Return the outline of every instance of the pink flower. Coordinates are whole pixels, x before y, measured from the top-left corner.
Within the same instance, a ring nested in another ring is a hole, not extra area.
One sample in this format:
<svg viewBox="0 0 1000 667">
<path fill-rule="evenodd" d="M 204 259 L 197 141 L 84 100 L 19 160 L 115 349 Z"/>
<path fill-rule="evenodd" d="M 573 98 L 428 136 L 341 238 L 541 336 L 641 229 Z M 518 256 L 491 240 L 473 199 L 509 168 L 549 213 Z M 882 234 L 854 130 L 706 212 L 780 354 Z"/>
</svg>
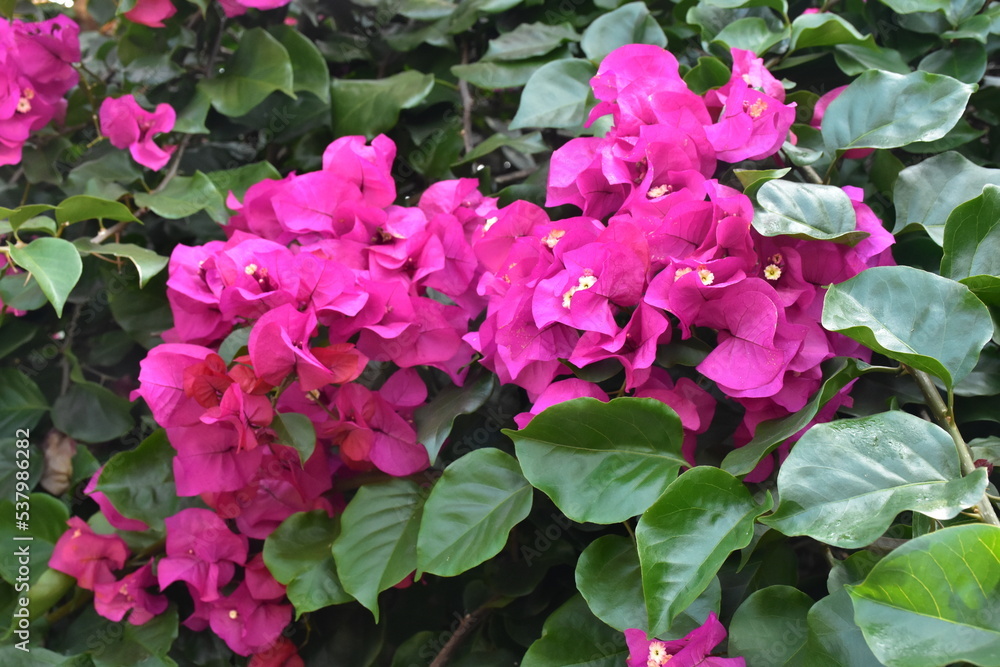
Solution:
<svg viewBox="0 0 1000 667">
<path fill-rule="evenodd" d="M 745 82 L 737 82 L 731 89 L 718 123 L 705 128 L 706 133 L 720 160 L 732 163 L 748 160 L 758 160 L 773 155 L 782 145 L 795 118 L 795 104 L 787 105 L 763 92 L 758 91 Z"/>
<path fill-rule="evenodd" d="M 143 110 L 131 94 L 116 99 L 106 98 L 100 108 L 99 114 L 102 133 L 108 137 L 112 145 L 121 149 L 128 148 L 134 160 L 142 165 L 155 170 L 159 170 L 165 167 L 176 147 L 172 146 L 163 149 L 156 145 L 153 140 L 155 134 L 173 130 L 176 117 L 175 110 L 167 103 L 159 104 L 153 113 Z"/>
<path fill-rule="evenodd" d="M 170 0 L 137 0 L 135 6 L 123 15 L 132 22 L 155 28 L 160 28 L 164 27 L 163 21 L 173 16 L 177 10 Z"/>
<path fill-rule="evenodd" d="M 158 562 L 158 577 L 160 588 L 165 589 L 175 581 L 186 581 L 197 594 L 192 596 L 204 602 L 214 601 L 220 597 L 219 588 L 226 585 L 233 577 L 236 565 L 242 565 L 246 562 L 248 543 L 246 536 L 233 534 L 215 513 L 204 509 L 190 508 L 166 519 L 166 556 Z"/>
<path fill-rule="evenodd" d="M 133 625 L 142 625 L 167 609 L 168 601 L 165 596 L 148 593 L 147 589 L 158 584 L 152 573 L 152 564 L 148 562 L 134 572 L 125 576 L 120 580 L 96 584 L 94 591 L 95 610 L 100 615 L 113 621 L 121 621 L 127 612 L 131 611 L 128 621 Z"/>
<path fill-rule="evenodd" d="M 266 649 L 278 641 L 282 631 L 292 619 L 292 606 L 271 601 L 255 599 L 246 581 L 243 581 L 232 594 L 213 603 L 207 614 L 211 629 L 236 653 L 246 656 Z"/>
<path fill-rule="evenodd" d="M 745 660 L 741 658 L 725 658 L 709 656 L 710 651 L 726 637 L 726 632 L 713 611 L 704 624 L 681 639 L 668 641 L 650 640 L 641 629 L 629 629 L 625 631 L 626 640 L 630 653 L 627 663 L 627 667 L 745 667 Z"/>
<path fill-rule="evenodd" d="M 71 517 L 67 522 L 70 529 L 61 536 L 55 546 L 49 564 L 51 568 L 75 577 L 80 587 L 89 590 L 94 590 L 96 585 L 115 581 L 112 571 L 123 567 L 129 552 L 124 540 L 116 535 L 97 535 L 80 517 Z"/>
</svg>

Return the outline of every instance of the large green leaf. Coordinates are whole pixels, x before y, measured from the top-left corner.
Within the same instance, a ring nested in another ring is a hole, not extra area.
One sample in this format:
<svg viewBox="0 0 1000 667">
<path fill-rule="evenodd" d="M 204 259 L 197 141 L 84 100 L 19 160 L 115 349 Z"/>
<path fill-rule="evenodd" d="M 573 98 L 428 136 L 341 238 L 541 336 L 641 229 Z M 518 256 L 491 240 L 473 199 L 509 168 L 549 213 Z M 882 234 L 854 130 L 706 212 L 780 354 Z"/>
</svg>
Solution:
<svg viewBox="0 0 1000 667">
<path fill-rule="evenodd" d="M 56 428 L 77 440 L 87 443 L 101 443 L 120 437 L 130 430 L 134 424 L 130 411 L 130 402 L 97 384 L 89 382 L 74 382 L 63 395 L 58 398 L 53 405 L 52 414 L 53 424 Z"/>
<path fill-rule="evenodd" d="M 299 512 L 287 518 L 266 538 L 263 550 L 263 558 L 268 569 L 277 581 L 287 586 L 286 594 L 296 610 L 296 616 L 328 606 L 349 602 L 354 599 L 344 590 L 337 573 L 336 566 L 331 550 L 333 542 L 340 533 L 340 522 L 338 517 L 329 517 L 324 509 L 308 512 Z"/>
<path fill-rule="evenodd" d="M 224 115 L 238 117 L 247 114 L 273 92 L 280 91 L 294 99 L 294 78 L 293 67 L 287 50 L 277 39 L 260 28 L 252 28 L 243 33 L 234 56 L 225 65 L 223 73 L 214 77 L 201 80 L 198 85 L 209 97 L 214 108 Z"/>
<path fill-rule="evenodd" d="M 532 505 L 532 488 L 524 478 L 516 460 L 498 449 L 483 448 L 463 456 L 448 467 L 433 488 L 425 504 L 417 541 L 417 575 L 426 572 L 443 576 L 454 576 L 472 568 L 500 552 L 512 528 L 527 516 Z"/>
<path fill-rule="evenodd" d="M 671 483 L 663 494 L 640 518 L 636 533 L 642 577 L 651 635 L 657 636 L 707 588 L 730 553 L 750 544 L 756 517 L 772 508 L 772 500 L 769 493 L 763 505 L 758 505 L 743 484 L 729 473 L 713 467 L 696 467 L 684 473 Z"/>
<path fill-rule="evenodd" d="M 434 75 L 410 70 L 384 79 L 366 80 L 333 79 L 332 84 L 332 109 L 334 130 L 339 136 L 360 134 L 372 137 L 395 126 L 401 110 L 413 108 L 429 95 L 434 85 Z"/>
<path fill-rule="evenodd" d="M 985 469 L 962 478 L 959 460 L 951 437 L 940 427 L 902 411 L 891 411 L 866 417 L 831 422 L 814 426 L 795 445 L 778 474 L 779 505 L 775 513 L 761 521 L 788 535 L 807 535 L 828 544 L 845 548 L 859 548 L 869 544 L 881 536 L 900 512 L 912 510 L 940 520 L 949 519 L 979 501 L 986 486 Z"/>
<path fill-rule="evenodd" d="M 126 205 L 119 202 L 85 195 L 71 196 L 59 204 L 54 211 L 58 222 L 68 224 L 80 221 L 93 219 L 102 220 L 129 221 L 139 222 Z"/>
<path fill-rule="evenodd" d="M 865 43 L 865 37 L 858 32 L 856 28 L 844 19 L 832 13 L 822 12 L 821 13 L 803 14 L 795 18 L 791 26 L 790 52 L 805 48 L 846 44 L 859 45 Z"/>
<path fill-rule="evenodd" d="M 494 90 L 520 87 L 524 85 L 539 68 L 549 62 L 571 57 L 568 47 L 562 47 L 544 56 L 515 62 L 487 61 L 482 61 L 465 65 L 455 65 L 451 67 L 452 74 L 480 88 Z"/>
<path fill-rule="evenodd" d="M 806 654 L 807 626 L 807 615 L 814 601 L 804 592 L 789 586 L 777 585 L 764 588 L 753 593 L 742 603 L 733 616 L 729 630 L 729 653 L 745 658 L 749 665 L 766 665 L 776 667 L 795 665 L 811 665 Z"/>
<path fill-rule="evenodd" d="M 36 383 L 19 370 L 12 368 L 0 368 L 0 433 L 5 437 L 13 437 L 16 429 L 30 429 L 37 425 L 42 416 L 50 409 L 48 402 Z"/>
<path fill-rule="evenodd" d="M 936 667 L 964 661 L 983 667 L 1000 666 L 1000 572 L 1000 528 L 981 524 L 970 524 L 940 530 L 907 542 L 877 564 L 862 584 L 849 587 L 857 622 L 874 654 L 889 667 Z"/>
<path fill-rule="evenodd" d="M 564 59 L 547 63 L 533 73 L 523 89 L 518 110 L 509 127 L 515 129 L 530 127 L 557 128 L 572 128 L 581 127 L 585 121 L 593 100 L 589 80 L 596 74 L 596 70 L 590 62 L 580 59 Z"/>
<path fill-rule="evenodd" d="M 555 25 L 543 23 L 521 23 L 513 30 L 489 41 L 488 49 L 480 61 L 517 61 L 547 54 L 566 42 L 576 42 L 581 38 L 568 22 Z"/>
<path fill-rule="evenodd" d="M 843 283 L 831 286 L 825 298 L 821 325 L 828 330 L 839 332 L 891 358 L 937 376 L 949 386 L 961 381 L 975 367 L 981 350 L 993 335 L 993 325 L 987 307 L 963 284 L 906 265 L 871 268 Z"/>
<path fill-rule="evenodd" d="M 285 48 L 291 64 L 293 76 L 293 91 L 298 92 L 310 92 L 323 102 L 329 104 L 330 100 L 330 77 L 326 62 L 315 43 L 298 30 L 286 25 L 275 25 L 268 30 Z"/>
<path fill-rule="evenodd" d="M 822 125 L 822 135 L 828 152 L 859 147 L 890 148 L 904 146 L 915 141 L 929 141 L 941 138 L 955 125 L 964 112 L 970 96 L 975 87 L 943 75 L 915 72 L 905 75 L 876 70 L 870 70 L 859 77 L 839 96 L 829 106 Z"/>
<path fill-rule="evenodd" d="M 126 517 L 143 521 L 159 531 L 163 526 L 163 519 L 173 515 L 192 502 L 178 498 L 173 473 L 173 460 L 175 451 L 168 441 L 165 430 L 159 429 L 149 436 L 133 450 L 120 452 L 111 457 L 102 470 L 98 482 L 97 489 L 104 493 L 118 511 Z"/>
<path fill-rule="evenodd" d="M 797 238 L 825 240 L 853 245 L 868 236 L 868 232 L 856 231 L 856 217 L 851 200 L 841 188 L 833 186 L 809 184 L 777 179 L 764 183 L 757 192 L 757 206 L 752 222 L 754 229 L 764 236 L 776 236 L 783 235 Z"/>
<path fill-rule="evenodd" d="M 919 62 L 919 69 L 930 72 L 947 75 L 960 81 L 972 84 L 980 81 L 985 73 L 987 65 L 987 55 L 985 46 L 978 41 L 971 39 L 959 39 L 953 41 L 945 48 L 930 53 Z"/>
<path fill-rule="evenodd" d="M 127 258 L 135 265 L 139 275 L 139 287 L 144 287 L 149 280 L 167 266 L 169 258 L 161 256 L 152 251 L 137 245 L 117 243 L 95 244 L 87 238 L 75 239 L 73 244 L 81 255 L 108 255 Z"/>
<path fill-rule="evenodd" d="M 532 485 L 546 493 L 567 516 L 577 522 L 617 523 L 642 513 L 657 499 L 682 466 L 687 464 L 680 453 L 683 435 L 680 419 L 674 411 L 659 400 L 646 398 L 618 398 L 606 403 L 590 398 L 579 398 L 549 407 L 524 429 L 504 432 L 514 440 L 517 454 L 526 478 Z"/>
<path fill-rule="evenodd" d="M 762 54 L 767 52 L 770 48 L 789 37 L 789 27 L 784 27 L 780 30 L 776 30 L 763 19 L 757 16 L 740 18 L 729 23 L 714 36 L 713 41 L 723 43 L 732 48 L 740 48 Z"/>
<path fill-rule="evenodd" d="M 941 274 L 955 280 L 981 275 L 1000 276 L 1000 186 L 986 184 L 981 195 L 955 208 L 945 225 L 943 243 L 944 254 L 941 261 Z"/>
<path fill-rule="evenodd" d="M 620 667 L 629 654 L 623 635 L 620 631 L 609 627 L 592 614 L 582 596 L 576 595 L 555 611 L 545 622 L 541 637 L 530 646 L 521 663 L 521 667 Z"/>
<path fill-rule="evenodd" d="M 386 483 L 364 486 L 357 493 L 341 515 L 341 533 L 333 542 L 332 551 L 343 589 L 372 612 L 377 621 L 379 615 L 377 596 L 380 592 L 400 582 L 417 568 L 417 538 L 424 501 L 421 491 L 417 484 L 409 480 L 397 479 Z"/>
<path fill-rule="evenodd" d="M 893 230 L 895 234 L 922 226 L 936 243 L 942 245 L 946 221 L 957 206 L 981 194 L 985 186 L 989 184 L 1000 186 L 1000 169 L 989 169 L 976 165 L 958 153 L 948 152 L 925 160 L 900 172 L 894 188 L 893 198 L 896 209 L 896 222 Z"/>
<path fill-rule="evenodd" d="M 583 33 L 581 47 L 588 58 L 595 63 L 600 63 L 609 53 L 622 46 L 630 44 L 650 44 L 666 48 L 667 39 L 662 29 L 650 14 L 645 2 L 631 2 L 613 11 L 601 15 L 593 21 Z"/>
<path fill-rule="evenodd" d="M 41 289 L 60 317 L 67 298 L 82 274 L 82 262 L 79 253 L 72 243 L 60 238 L 39 238 L 24 246 L 9 246 L 10 258 L 14 263 L 32 274 Z"/>
<path fill-rule="evenodd" d="M 734 475 L 746 475 L 754 469 L 762 458 L 774 450 L 777 446 L 809 425 L 820 409 L 850 382 L 861 375 L 871 371 L 886 371 L 885 367 L 874 367 L 856 359 L 838 358 L 829 362 L 831 366 L 826 370 L 824 383 L 803 408 L 795 413 L 782 418 L 763 422 L 756 427 L 753 439 L 742 447 L 737 448 L 727 454 L 720 467 Z"/>
<path fill-rule="evenodd" d="M 164 218 L 171 219 L 183 219 L 204 210 L 217 222 L 225 222 L 228 218 L 222 196 L 213 183 L 204 173 L 197 171 L 192 177 L 175 177 L 162 191 L 154 193 L 136 193 L 135 198 L 136 203 L 149 209 Z"/>
<path fill-rule="evenodd" d="M 428 404 L 418 407 L 414 414 L 417 431 L 417 439 L 428 451 L 429 460 L 433 463 L 451 432 L 454 421 L 459 415 L 475 412 L 487 401 L 495 386 L 494 377 L 491 373 L 483 373 L 479 377 L 462 387 L 450 386 L 443 388 Z"/>
<path fill-rule="evenodd" d="M 854 620 L 854 611 L 849 594 L 845 588 L 840 589 L 814 604 L 807 614 L 808 634 L 806 653 L 808 660 L 807 667 L 882 667 L 882 663 L 877 660 L 866 643 L 861 630 Z M 858 553 L 870 555 L 870 551 Z"/>
</svg>

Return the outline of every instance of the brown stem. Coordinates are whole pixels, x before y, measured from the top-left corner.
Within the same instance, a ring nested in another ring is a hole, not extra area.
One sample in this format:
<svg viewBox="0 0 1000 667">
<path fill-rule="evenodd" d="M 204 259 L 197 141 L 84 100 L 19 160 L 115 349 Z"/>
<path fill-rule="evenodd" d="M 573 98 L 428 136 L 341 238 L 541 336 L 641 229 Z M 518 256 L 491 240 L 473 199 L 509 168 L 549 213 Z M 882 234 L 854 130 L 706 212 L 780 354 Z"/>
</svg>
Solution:
<svg viewBox="0 0 1000 667">
<path fill-rule="evenodd" d="M 471 613 L 463 617 L 458 627 L 432 662 L 429 667 L 444 667 L 462 642 L 490 612 L 492 608 L 484 605 Z"/>
<path fill-rule="evenodd" d="M 924 395 L 931 410 L 938 422 L 951 436 L 957 450 L 963 475 L 970 475 L 975 469 L 970 449 L 964 440 L 955 422 L 953 413 L 945 403 L 933 381 L 927 373 L 904 365 L 904 367 L 913 377 Z M 984 495 L 975 506 L 981 520 L 988 524 L 1000 527 L 1000 520 L 988 498 Z"/>
</svg>

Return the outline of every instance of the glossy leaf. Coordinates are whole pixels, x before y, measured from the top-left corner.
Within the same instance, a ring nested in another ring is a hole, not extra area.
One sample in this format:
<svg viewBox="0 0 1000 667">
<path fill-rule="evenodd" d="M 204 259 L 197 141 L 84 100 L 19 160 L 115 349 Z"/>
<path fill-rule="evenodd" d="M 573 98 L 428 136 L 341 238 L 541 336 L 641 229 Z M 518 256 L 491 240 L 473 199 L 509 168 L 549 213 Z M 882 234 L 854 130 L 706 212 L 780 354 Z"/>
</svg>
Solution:
<svg viewBox="0 0 1000 667">
<path fill-rule="evenodd" d="M 130 411 L 130 402 L 97 384 L 88 382 L 74 382 L 65 393 L 54 402 L 52 411 L 53 425 L 58 429 L 76 440 L 86 443 L 101 443 L 120 437 L 130 430 L 134 424 Z"/>
<path fill-rule="evenodd" d="M 806 642 L 808 635 L 806 617 L 813 604 L 813 599 L 798 589 L 788 586 L 770 586 L 753 593 L 742 603 L 733 616 L 729 629 L 729 650 L 731 654 L 744 657 L 749 665 L 771 665 L 775 666 L 811 664 L 806 653 Z"/>
<path fill-rule="evenodd" d="M 105 494 L 117 510 L 128 518 L 142 520 L 155 529 L 162 529 L 164 518 L 174 515 L 188 503 L 178 498 L 173 473 L 174 448 L 170 445 L 164 430 L 157 430 L 133 450 L 120 452 L 110 458 L 100 474 L 97 489 Z"/>
<path fill-rule="evenodd" d="M 683 436 L 680 420 L 673 410 L 658 400 L 645 398 L 620 398 L 604 403 L 592 398 L 580 398 L 552 406 L 534 418 L 526 428 L 519 431 L 503 431 L 515 441 L 516 452 L 525 476 L 533 486 L 546 493 L 567 516 L 578 522 L 617 523 L 642 513 L 657 499 L 682 466 L 687 464 L 680 452 Z"/>
<path fill-rule="evenodd" d="M 12 437 L 17 429 L 30 429 L 35 427 L 41 418 L 50 408 L 47 400 L 38 387 L 36 383 L 19 370 L 12 368 L 0 368 L 0 432 L 7 437 Z"/>
<path fill-rule="evenodd" d="M 455 164 L 463 164 L 480 158 L 502 147 L 510 148 L 526 154 L 533 154 L 548 150 L 548 146 L 543 141 L 540 133 L 534 132 L 519 136 L 508 136 L 504 134 L 496 134 L 484 140 Z"/>
<path fill-rule="evenodd" d="M 566 42 L 579 41 L 580 36 L 568 22 L 556 25 L 537 23 L 522 23 L 512 30 L 491 40 L 480 62 L 497 61 L 517 61 L 547 54 Z"/>
<path fill-rule="evenodd" d="M 750 197 L 754 197 L 761 187 L 766 183 L 772 180 L 782 178 L 790 172 L 791 168 L 786 167 L 781 169 L 754 170 L 748 169 L 735 169 L 734 173 L 744 188 L 744 193 Z"/>
<path fill-rule="evenodd" d="M 82 274 L 82 262 L 76 248 L 68 241 L 58 238 L 39 238 L 24 246 L 9 246 L 9 257 L 15 264 L 31 273 L 48 300 L 53 306 L 57 314 L 61 317 L 66 300 Z"/>
<path fill-rule="evenodd" d="M 472 381 L 467 382 L 464 387 L 445 387 L 427 404 L 416 409 L 414 415 L 417 431 L 417 439 L 428 451 L 429 460 L 433 463 L 437 458 L 443 445 L 451 432 L 454 421 L 459 415 L 472 413 L 479 409 L 489 398 L 495 387 L 494 375 L 488 373 L 484 373 Z M 501 425 L 496 423 L 495 429 Z"/>
<path fill-rule="evenodd" d="M 417 541 L 417 576 L 424 572 L 444 576 L 455 576 L 476 566 L 499 553 L 513 528 L 528 515 L 532 504 L 532 488 L 524 478 L 516 460 L 498 449 L 484 448 L 468 453 L 447 467 L 433 488 L 425 504 Z"/>
<path fill-rule="evenodd" d="M 565 47 L 546 56 L 514 62 L 478 62 L 465 65 L 454 65 L 451 69 L 452 74 L 480 88 L 494 90 L 519 87 L 525 85 L 534 73 L 545 64 L 552 61 L 570 57 L 569 51 Z"/>
<path fill-rule="evenodd" d="M 843 283 L 831 286 L 825 297 L 822 324 L 827 330 L 839 332 L 887 356 L 936 376 L 950 386 L 962 380 L 975 366 L 981 350 L 993 335 L 993 325 L 987 308 L 964 285 L 912 267 L 892 266 L 871 268 Z"/>
<path fill-rule="evenodd" d="M 581 47 L 586 56 L 594 63 L 599 63 L 610 53 L 619 47 L 629 44 L 649 44 L 666 47 L 668 38 L 652 16 L 644 2 L 631 2 L 596 18 L 584 32 L 581 41 Z"/>
<path fill-rule="evenodd" d="M 285 519 L 265 540 L 263 551 L 264 563 L 277 581 L 287 586 L 286 592 L 296 611 L 296 618 L 305 613 L 333 605 L 349 602 L 353 599 L 342 587 L 331 550 L 333 542 L 340 533 L 339 517 L 329 517 L 324 509 L 308 512 L 298 512 Z"/>
<path fill-rule="evenodd" d="M 592 612 L 605 623 L 621 631 L 632 628 L 646 628 L 648 624 L 646 608 L 644 602 L 639 558 L 635 543 L 629 537 L 618 535 L 604 535 L 593 542 L 580 554 L 575 573 L 576 585 Z"/>
<path fill-rule="evenodd" d="M 945 225 L 943 243 L 944 255 L 941 262 L 941 274 L 955 280 L 981 275 L 1000 276 L 1000 185 L 985 185 L 982 194 L 955 208 Z"/>
<path fill-rule="evenodd" d="M 379 617 L 378 594 L 401 581 L 417 568 L 416 544 L 424 500 L 419 487 L 413 481 L 398 479 L 386 483 L 364 486 L 358 491 L 341 516 L 341 533 L 333 542 L 332 551 L 343 589 L 372 612 L 377 622 Z"/>
<path fill-rule="evenodd" d="M 941 520 L 950 519 L 979 500 L 986 486 L 985 470 L 962 477 L 958 456 L 950 436 L 938 426 L 902 411 L 891 411 L 867 417 L 843 420 L 813 426 L 795 445 L 778 474 L 779 505 L 775 513 L 761 521 L 787 535 L 807 535 L 824 543 L 845 548 L 858 548 L 869 544 L 882 535 L 899 513 L 910 510 Z"/>
<path fill-rule="evenodd" d="M 215 77 L 201 80 L 198 85 L 209 97 L 214 108 L 224 115 L 238 117 L 247 114 L 273 92 L 280 91 L 294 99 L 294 74 L 288 51 L 277 39 L 260 28 L 252 28 L 243 33 L 234 56 L 225 65 L 223 73 Z"/>
<path fill-rule="evenodd" d="M 620 667 L 629 654 L 623 633 L 606 625 L 590 612 L 584 599 L 577 594 L 551 614 L 543 626 L 541 637 L 530 646 L 521 663 L 521 667 Z"/>
<path fill-rule="evenodd" d="M 802 14 L 795 18 L 791 26 L 791 36 L 789 48 L 789 53 L 803 48 L 849 44 L 858 45 L 864 43 L 865 39 L 849 22 L 833 13 L 821 12 L 822 13 Z"/>
<path fill-rule="evenodd" d="M 866 643 L 861 630 L 854 620 L 854 610 L 847 589 L 841 588 L 835 592 L 814 604 L 807 614 L 808 636 L 806 649 L 807 665 L 818 667 L 883 667 Z M 864 554 L 869 552 L 858 552 Z"/>
<path fill-rule="evenodd" d="M 763 505 L 758 505 L 752 498 L 748 489 L 735 477 L 717 468 L 699 467 L 687 471 L 671 483 L 663 494 L 640 518 L 636 531 L 637 542 L 651 635 L 655 636 L 669 627 L 675 618 L 695 600 L 710 583 L 730 553 L 751 543 L 755 518 L 770 509 L 772 502 L 769 494 Z"/>
<path fill-rule="evenodd" d="M 209 172 L 205 174 L 215 187 L 219 194 L 225 199 L 231 193 L 241 202 L 247 190 L 253 185 L 265 180 L 280 180 L 281 174 L 267 161 L 250 164 L 231 169 Z"/>
<path fill-rule="evenodd" d="M 169 262 L 169 258 L 158 255 L 154 251 L 132 244 L 115 243 L 95 244 L 86 238 L 75 239 L 73 243 L 81 255 L 108 255 L 116 257 L 123 257 L 131 261 L 138 271 L 140 287 L 144 287 L 152 277 L 164 269 Z"/>
<path fill-rule="evenodd" d="M 957 206 L 980 195 L 986 185 L 990 184 L 1000 186 L 1000 169 L 989 169 L 978 166 L 958 153 L 948 152 L 925 160 L 900 172 L 893 194 L 897 215 L 893 233 L 897 234 L 918 226 L 925 228 L 927 232 L 940 246 L 943 242 L 944 227 L 949 216 Z"/>
<path fill-rule="evenodd" d="M 514 130 L 529 127 L 558 128 L 569 128 L 583 126 L 593 99 L 589 81 L 596 73 L 594 66 L 584 59 L 564 59 L 547 63 L 533 73 L 523 89 L 518 110 L 509 127 Z"/>
<path fill-rule="evenodd" d="M 276 413 L 271 425 L 277 436 L 277 443 L 293 447 L 298 452 L 300 460 L 303 464 L 311 457 L 315 449 L 317 437 L 313 423 L 307 416 L 297 413 Z"/>
<path fill-rule="evenodd" d="M 964 112 L 969 98 L 975 87 L 942 75 L 919 72 L 904 75 L 876 70 L 872 70 L 863 74 L 829 105 L 822 128 L 822 135 L 828 151 L 865 147 L 888 148 L 903 146 L 916 141 L 929 141 L 943 137 L 956 123 Z"/>
<path fill-rule="evenodd" d="M 855 618 L 874 654 L 888 667 L 936 667 L 964 661 L 984 667 L 1000 667 L 1000 628 L 996 621 L 1000 605 L 1000 529 L 985 524 L 970 524 L 948 528 L 911 540 L 891 553 L 876 565 L 863 583 L 848 589 L 854 605 Z"/>
<path fill-rule="evenodd" d="M 785 27 L 781 30 L 774 30 L 762 18 L 754 16 L 738 19 L 729 23 L 715 35 L 714 41 L 723 43 L 730 47 L 753 51 L 761 54 L 765 53 L 777 44 L 789 37 L 789 28 Z"/>
<path fill-rule="evenodd" d="M 126 205 L 119 202 L 85 195 L 80 195 L 67 198 L 55 208 L 56 221 L 68 224 L 90 219 L 139 222 Z"/>
<path fill-rule="evenodd" d="M 153 193 L 137 193 L 134 198 L 137 204 L 148 208 L 163 218 L 172 219 L 183 219 L 205 210 L 216 222 L 224 222 L 228 217 L 223 202 L 223 197 L 206 175 L 201 172 L 196 172 L 192 177 L 175 177 L 162 191 Z"/>
<path fill-rule="evenodd" d="M 314 42 L 299 31 L 287 25 L 279 25 L 270 27 L 269 32 L 285 49 L 292 67 L 293 91 L 298 92 L 309 92 L 328 105 L 330 101 L 330 77 L 326 62 Z"/>
<path fill-rule="evenodd" d="M 434 85 L 434 76 L 411 70 L 384 79 L 366 80 L 334 79 L 332 83 L 332 108 L 334 129 L 338 135 L 364 135 L 371 137 L 388 130 L 396 124 L 401 110 L 413 108 L 429 95 Z"/>
<path fill-rule="evenodd" d="M 690 89 L 697 94 L 702 95 L 710 89 L 721 87 L 727 83 L 731 77 L 730 69 L 718 59 L 711 57 L 699 57 L 696 65 L 684 75 L 683 79 Z"/>
<path fill-rule="evenodd" d="M 796 238 L 825 240 L 853 245 L 868 236 L 868 232 L 856 231 L 856 218 L 851 201 L 842 189 L 832 186 L 801 183 L 786 180 L 776 179 L 764 183 L 757 192 L 756 198 L 758 203 L 752 223 L 754 228 L 764 236 L 789 236 Z"/>
<path fill-rule="evenodd" d="M 930 72 L 947 75 L 960 81 L 972 84 L 979 82 L 985 73 L 987 65 L 987 55 L 985 45 L 973 39 L 954 40 L 948 47 L 933 52 L 924 57 L 919 64 L 919 69 Z"/>
</svg>

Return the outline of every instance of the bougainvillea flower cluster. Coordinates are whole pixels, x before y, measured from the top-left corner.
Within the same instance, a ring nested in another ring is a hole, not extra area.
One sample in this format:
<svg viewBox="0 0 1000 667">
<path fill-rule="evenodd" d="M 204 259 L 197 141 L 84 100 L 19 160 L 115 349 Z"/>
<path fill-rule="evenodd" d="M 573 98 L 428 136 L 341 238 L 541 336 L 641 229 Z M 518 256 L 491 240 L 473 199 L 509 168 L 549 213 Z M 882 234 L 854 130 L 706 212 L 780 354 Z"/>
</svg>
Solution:
<svg viewBox="0 0 1000 667">
<path fill-rule="evenodd" d="M 176 119 L 176 113 L 169 104 L 161 103 L 151 112 L 144 109 L 139 105 L 134 96 L 129 94 L 118 98 L 106 98 L 101 105 L 99 113 L 101 131 L 115 148 L 128 149 L 134 160 L 142 165 L 155 170 L 159 170 L 166 166 L 176 146 L 162 148 L 154 143 L 154 136 L 159 133 L 169 132 L 173 129 Z"/>
<path fill-rule="evenodd" d="M 79 77 L 72 64 L 80 61 L 79 26 L 65 15 L 33 24 L 17 20 L 10 22 L 0 16 L 0 165 L 20 163 L 23 146 L 31 133 L 42 128 L 54 120 L 61 122 L 66 112 L 65 94 L 77 84 Z"/>
</svg>

